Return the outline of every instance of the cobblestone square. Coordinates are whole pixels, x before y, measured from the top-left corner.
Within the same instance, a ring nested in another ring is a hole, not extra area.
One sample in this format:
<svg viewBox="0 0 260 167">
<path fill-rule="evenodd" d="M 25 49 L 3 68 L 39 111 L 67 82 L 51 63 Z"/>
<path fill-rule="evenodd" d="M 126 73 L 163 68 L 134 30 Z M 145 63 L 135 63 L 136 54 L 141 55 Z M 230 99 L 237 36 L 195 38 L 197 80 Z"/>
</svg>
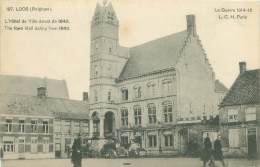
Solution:
<svg viewBox="0 0 260 167">
<path fill-rule="evenodd" d="M 138 159 L 83 159 L 82 163 L 82 167 L 202 167 L 202 163 L 200 159 L 194 158 L 145 158 L 141 159 L 142 158 Z M 3 167 L 19 167 L 17 166 L 26 167 L 72 167 L 72 165 L 69 159 L 52 159 L 46 160 L 7 160 L 3 162 Z M 227 167 L 260 167 L 260 160 L 235 159 L 226 159 L 225 161 L 227 165 Z M 217 167 L 221 167 L 221 166 L 220 162 L 216 162 Z"/>
</svg>

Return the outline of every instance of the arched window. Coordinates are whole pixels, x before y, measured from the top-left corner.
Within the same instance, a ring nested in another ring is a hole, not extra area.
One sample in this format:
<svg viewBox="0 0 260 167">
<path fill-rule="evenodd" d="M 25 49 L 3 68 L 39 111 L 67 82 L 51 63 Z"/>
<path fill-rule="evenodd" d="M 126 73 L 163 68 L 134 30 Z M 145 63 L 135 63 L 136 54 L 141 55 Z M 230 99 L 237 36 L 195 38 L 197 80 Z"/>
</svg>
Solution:
<svg viewBox="0 0 260 167">
<path fill-rule="evenodd" d="M 157 119 L 156 116 L 156 108 L 155 104 L 148 104 L 148 114 L 149 124 L 155 124 Z"/>
<path fill-rule="evenodd" d="M 126 108 L 121 108 L 121 122 L 122 126 L 128 126 L 128 109 Z"/>
<path fill-rule="evenodd" d="M 163 111 L 164 122 L 172 122 L 173 120 L 173 115 L 172 106 L 172 102 L 168 101 L 162 103 Z"/>
<path fill-rule="evenodd" d="M 139 105 L 135 105 L 137 106 L 134 106 L 134 115 L 135 125 L 141 125 L 142 120 L 142 116 L 141 107 Z"/>
<path fill-rule="evenodd" d="M 91 117 L 93 121 L 93 135 L 97 136 L 98 134 L 99 136 L 100 123 L 99 116 L 97 112 L 93 112 L 93 113 Z"/>
</svg>

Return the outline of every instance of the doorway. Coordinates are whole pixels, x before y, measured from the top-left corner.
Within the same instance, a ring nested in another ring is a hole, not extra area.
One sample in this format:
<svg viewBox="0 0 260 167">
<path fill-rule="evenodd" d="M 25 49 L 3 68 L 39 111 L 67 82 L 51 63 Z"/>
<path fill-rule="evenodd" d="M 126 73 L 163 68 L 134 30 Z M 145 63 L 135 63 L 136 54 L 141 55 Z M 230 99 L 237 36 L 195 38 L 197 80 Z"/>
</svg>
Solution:
<svg viewBox="0 0 260 167">
<path fill-rule="evenodd" d="M 248 156 L 251 158 L 256 158 L 257 154 L 257 148 L 256 133 L 256 128 L 249 128 L 248 131 L 247 135 L 248 143 Z"/>
<path fill-rule="evenodd" d="M 115 124 L 115 117 L 113 112 L 108 112 L 105 114 L 104 125 L 104 131 L 105 137 L 109 138 L 110 137 L 114 137 L 115 133 L 114 135 L 115 126 L 114 128 Z"/>
</svg>

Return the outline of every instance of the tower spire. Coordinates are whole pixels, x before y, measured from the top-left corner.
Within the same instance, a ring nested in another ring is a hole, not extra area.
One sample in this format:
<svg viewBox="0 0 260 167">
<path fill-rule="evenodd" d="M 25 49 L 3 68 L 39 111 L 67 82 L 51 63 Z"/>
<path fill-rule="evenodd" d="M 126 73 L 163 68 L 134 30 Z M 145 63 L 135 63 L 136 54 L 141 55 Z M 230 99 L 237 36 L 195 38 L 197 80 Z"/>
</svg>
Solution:
<svg viewBox="0 0 260 167">
<path fill-rule="evenodd" d="M 108 1 L 109 0 L 103 0 L 103 6 L 107 6 L 106 5 Z"/>
</svg>

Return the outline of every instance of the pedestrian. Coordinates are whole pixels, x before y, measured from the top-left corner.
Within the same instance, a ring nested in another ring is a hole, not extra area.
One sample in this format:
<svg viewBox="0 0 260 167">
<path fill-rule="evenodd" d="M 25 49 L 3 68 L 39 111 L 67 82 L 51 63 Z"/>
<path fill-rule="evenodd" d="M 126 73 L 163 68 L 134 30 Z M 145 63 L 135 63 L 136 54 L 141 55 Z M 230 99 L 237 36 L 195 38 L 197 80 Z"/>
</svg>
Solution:
<svg viewBox="0 0 260 167">
<path fill-rule="evenodd" d="M 1 146 L 0 151 L 0 159 L 3 159 L 4 155 L 3 148 Z"/>
<path fill-rule="evenodd" d="M 211 141 L 209 137 L 209 136 L 208 132 L 207 135 L 205 139 L 204 140 L 204 148 L 202 152 L 203 167 L 206 167 L 206 163 L 209 161 L 210 161 L 209 165 L 212 166 L 214 165 L 213 157 L 212 152 L 212 145 Z"/>
<path fill-rule="evenodd" d="M 214 156 L 215 160 L 221 161 L 222 162 L 222 166 L 224 167 L 225 165 L 225 163 L 223 157 L 222 146 L 221 141 L 221 137 L 219 134 L 218 136 L 214 143 Z"/>
<path fill-rule="evenodd" d="M 78 139 L 74 139 L 73 145 L 72 148 L 72 152 L 71 161 L 73 165 L 73 167 L 81 167 L 82 161 L 82 157 L 81 142 L 80 137 L 76 138 Z"/>
<path fill-rule="evenodd" d="M 2 163 L 4 155 L 3 148 L 1 146 L 0 151 L 0 167 L 3 166 Z"/>
</svg>

